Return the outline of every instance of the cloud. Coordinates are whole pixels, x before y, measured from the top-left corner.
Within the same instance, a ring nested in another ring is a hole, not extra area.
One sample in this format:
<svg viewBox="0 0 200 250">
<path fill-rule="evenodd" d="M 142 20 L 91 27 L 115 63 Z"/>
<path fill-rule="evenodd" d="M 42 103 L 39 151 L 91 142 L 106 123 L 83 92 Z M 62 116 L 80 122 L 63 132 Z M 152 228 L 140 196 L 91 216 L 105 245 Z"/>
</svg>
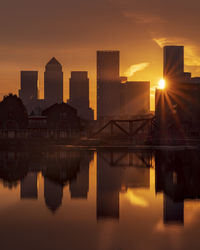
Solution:
<svg viewBox="0 0 200 250">
<path fill-rule="evenodd" d="M 136 73 L 136 72 L 141 71 L 148 67 L 149 65 L 149 63 L 147 62 L 143 62 L 145 63 L 135 64 L 130 66 L 124 74 L 126 75 L 124 76 L 131 77 Z"/>
<path fill-rule="evenodd" d="M 185 65 L 188 66 L 195 67 L 199 67 L 200 65 L 200 53 L 199 44 L 196 44 L 188 39 L 181 37 L 162 37 L 158 38 L 153 38 L 154 43 L 155 41 L 162 49 L 164 46 L 175 45 L 180 45 L 184 46 L 185 58 Z"/>
<path fill-rule="evenodd" d="M 128 11 L 124 11 L 123 13 L 124 17 L 128 18 L 129 19 L 134 19 L 136 23 L 143 24 L 147 24 L 162 23 L 166 22 L 162 17 L 150 14 L 139 14 L 134 12 Z"/>
<path fill-rule="evenodd" d="M 180 37 L 160 37 L 158 38 L 153 38 L 152 40 L 155 42 L 162 48 L 165 46 L 174 45 L 184 45 L 184 43 L 188 43 L 188 39 L 187 39 Z"/>
</svg>

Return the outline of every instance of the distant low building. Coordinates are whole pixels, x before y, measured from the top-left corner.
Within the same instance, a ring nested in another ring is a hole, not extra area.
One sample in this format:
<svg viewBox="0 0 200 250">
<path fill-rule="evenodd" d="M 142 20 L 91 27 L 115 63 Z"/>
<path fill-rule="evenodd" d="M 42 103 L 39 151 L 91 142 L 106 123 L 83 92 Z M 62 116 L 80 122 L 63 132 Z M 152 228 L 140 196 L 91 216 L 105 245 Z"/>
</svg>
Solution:
<svg viewBox="0 0 200 250">
<path fill-rule="evenodd" d="M 130 117 L 138 115 L 145 114 L 150 112 L 150 82 L 146 81 L 125 81 L 127 82 L 121 84 L 120 108 L 122 117 Z"/>
<path fill-rule="evenodd" d="M 42 112 L 42 116 L 46 116 L 47 122 L 47 128 L 50 129 L 63 129 L 68 130 L 69 133 L 79 133 L 81 129 L 80 123 L 80 119 L 77 115 L 77 113 L 76 109 L 65 103 L 60 103 L 62 104 L 55 104 L 51 106 Z"/>
</svg>

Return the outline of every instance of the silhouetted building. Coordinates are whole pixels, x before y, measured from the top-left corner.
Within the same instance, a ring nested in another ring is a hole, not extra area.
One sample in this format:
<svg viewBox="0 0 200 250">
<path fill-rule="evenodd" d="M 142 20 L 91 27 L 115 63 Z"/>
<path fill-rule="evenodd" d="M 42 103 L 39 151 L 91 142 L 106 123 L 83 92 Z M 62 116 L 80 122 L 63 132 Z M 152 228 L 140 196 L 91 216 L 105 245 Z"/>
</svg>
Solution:
<svg viewBox="0 0 200 250">
<path fill-rule="evenodd" d="M 176 79 L 184 76 L 184 47 L 182 46 L 165 46 L 164 49 L 164 78 L 167 79 L 171 80 L 172 79 Z"/>
<path fill-rule="evenodd" d="M 28 116 L 27 111 L 25 107 L 20 98 L 19 98 L 15 95 L 10 94 L 4 98 L 2 102 L 0 102 L 0 128 L 3 129 L 9 129 L 10 131 L 10 135 L 13 133 L 15 133 L 10 130 L 24 129 L 28 127 Z"/>
<path fill-rule="evenodd" d="M 88 73 L 84 71 L 73 71 L 72 73 L 71 71 L 70 86 L 70 95 L 69 104 L 73 107 L 77 109 L 78 115 L 79 116 L 84 119 L 93 120 L 94 118 L 94 112 L 89 106 L 89 84 Z"/>
<path fill-rule="evenodd" d="M 107 117 L 112 117 L 119 116 L 120 114 L 120 89 L 121 83 L 119 73 L 120 62 L 119 60 L 120 52 L 118 51 L 97 51 L 97 119 L 99 119 Z"/>
<path fill-rule="evenodd" d="M 134 82 L 127 81 L 127 82 L 121 84 L 121 98 L 120 96 L 121 102 L 121 116 L 129 117 L 137 115 L 145 114 L 150 112 L 150 82 L 144 82 L 140 81 Z"/>
<path fill-rule="evenodd" d="M 67 129 L 69 133 L 79 133 L 81 128 L 80 127 L 80 119 L 77 115 L 77 113 L 76 109 L 65 103 L 60 103 L 62 104 L 55 104 L 51 106 L 42 112 L 42 115 L 47 117 L 47 128 L 52 129 Z"/>
<path fill-rule="evenodd" d="M 47 102 L 49 106 L 56 103 L 62 103 L 63 101 L 63 78 L 62 65 L 53 57 L 47 64 L 45 68 L 44 79 L 44 97 Z"/>
<path fill-rule="evenodd" d="M 155 115 L 156 121 L 155 136 L 159 140 L 164 139 L 165 143 L 178 142 L 177 139 L 185 141 L 185 139 L 191 137 L 195 138 L 200 136 L 200 83 L 199 78 L 192 78 L 190 73 L 186 72 L 187 73 L 183 72 L 184 63 L 183 56 L 183 46 L 166 46 L 164 50 L 166 65 L 164 65 L 164 75 L 166 78 L 166 89 L 156 89 L 156 97 L 155 104 L 156 102 Z"/>
<path fill-rule="evenodd" d="M 63 191 L 63 186 L 58 183 L 55 182 L 46 177 L 44 179 L 44 194 L 46 206 L 53 212 L 54 212 L 60 207 L 62 203 Z"/>
<path fill-rule="evenodd" d="M 37 199 L 38 195 L 37 190 L 37 172 L 29 172 L 25 178 L 21 180 L 21 199 Z"/>
<path fill-rule="evenodd" d="M 29 111 L 33 105 L 33 104 L 38 98 L 38 72 L 36 71 L 21 71 L 21 88 L 19 91 L 19 96 L 22 100 L 23 102 L 26 106 Z"/>
<path fill-rule="evenodd" d="M 40 116 L 32 115 L 34 116 L 29 116 L 28 118 L 29 124 L 29 128 L 32 129 L 46 129 L 47 127 L 47 120 L 46 116 Z"/>
</svg>

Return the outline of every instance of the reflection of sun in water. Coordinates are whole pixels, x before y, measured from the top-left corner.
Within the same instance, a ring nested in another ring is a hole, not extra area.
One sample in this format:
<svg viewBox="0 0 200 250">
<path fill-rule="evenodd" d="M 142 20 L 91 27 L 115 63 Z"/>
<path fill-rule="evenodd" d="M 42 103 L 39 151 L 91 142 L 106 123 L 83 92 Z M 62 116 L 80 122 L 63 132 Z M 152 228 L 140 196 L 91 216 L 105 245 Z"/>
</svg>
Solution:
<svg viewBox="0 0 200 250">
<path fill-rule="evenodd" d="M 165 81 L 166 80 L 162 79 L 158 82 L 158 89 L 164 89 L 165 87 Z"/>
<path fill-rule="evenodd" d="M 143 207 L 144 207 L 144 208 L 149 206 L 148 201 L 139 195 L 136 195 L 135 192 L 134 194 L 132 190 L 128 189 L 126 193 L 125 194 L 126 199 L 132 204 L 136 206 Z"/>
</svg>

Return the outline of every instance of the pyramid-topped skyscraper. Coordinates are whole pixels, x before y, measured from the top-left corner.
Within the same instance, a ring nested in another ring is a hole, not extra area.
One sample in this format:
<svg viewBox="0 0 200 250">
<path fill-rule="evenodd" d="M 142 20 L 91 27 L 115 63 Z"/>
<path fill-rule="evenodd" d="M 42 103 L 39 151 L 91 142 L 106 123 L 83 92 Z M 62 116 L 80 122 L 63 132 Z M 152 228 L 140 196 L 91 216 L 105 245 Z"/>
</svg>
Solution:
<svg viewBox="0 0 200 250">
<path fill-rule="evenodd" d="M 54 56 L 46 65 L 45 69 L 44 78 L 44 97 L 46 101 L 49 106 L 56 103 L 62 103 L 63 101 L 63 77 L 62 66 L 57 60 Z"/>
</svg>

